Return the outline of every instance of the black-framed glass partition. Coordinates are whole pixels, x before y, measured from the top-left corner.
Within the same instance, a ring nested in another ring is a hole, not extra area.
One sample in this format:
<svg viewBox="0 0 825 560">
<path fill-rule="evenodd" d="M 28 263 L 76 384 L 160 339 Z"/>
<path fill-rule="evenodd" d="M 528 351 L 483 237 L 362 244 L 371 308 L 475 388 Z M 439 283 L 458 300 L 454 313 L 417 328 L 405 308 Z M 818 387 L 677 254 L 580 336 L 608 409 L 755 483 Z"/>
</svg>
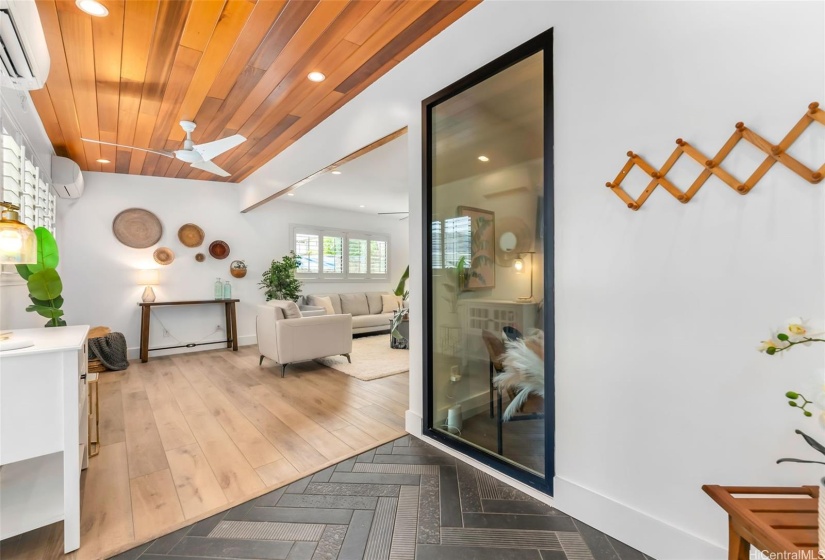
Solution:
<svg viewBox="0 0 825 560">
<path fill-rule="evenodd" d="M 544 491 L 552 492 L 553 458 L 553 240 L 552 29 L 462 79 L 423 102 L 424 169 L 425 371 L 425 433 Z"/>
</svg>

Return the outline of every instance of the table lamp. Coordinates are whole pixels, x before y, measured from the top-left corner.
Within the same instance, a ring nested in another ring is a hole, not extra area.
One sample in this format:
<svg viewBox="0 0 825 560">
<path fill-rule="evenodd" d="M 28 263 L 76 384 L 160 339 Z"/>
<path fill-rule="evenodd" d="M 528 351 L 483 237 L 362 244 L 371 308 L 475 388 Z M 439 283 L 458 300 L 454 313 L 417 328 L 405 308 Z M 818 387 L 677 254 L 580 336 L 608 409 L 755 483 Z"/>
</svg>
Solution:
<svg viewBox="0 0 825 560">
<path fill-rule="evenodd" d="M 159 284 L 159 271 L 156 269 L 145 269 L 139 271 L 139 275 L 138 284 L 146 286 L 142 296 L 142 301 L 145 303 L 150 303 L 155 301 L 155 294 L 151 286 Z"/>
</svg>

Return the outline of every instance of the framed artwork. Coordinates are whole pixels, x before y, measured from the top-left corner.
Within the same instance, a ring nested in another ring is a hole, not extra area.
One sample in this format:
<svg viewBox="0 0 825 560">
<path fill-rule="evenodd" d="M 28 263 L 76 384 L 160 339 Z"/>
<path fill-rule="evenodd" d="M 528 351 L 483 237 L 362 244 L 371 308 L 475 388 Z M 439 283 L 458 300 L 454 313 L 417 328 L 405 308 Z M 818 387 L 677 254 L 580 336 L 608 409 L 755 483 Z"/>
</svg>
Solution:
<svg viewBox="0 0 825 560">
<path fill-rule="evenodd" d="M 464 290 L 492 289 L 495 285 L 495 216 L 493 211 L 463 206 L 459 206 L 457 210 L 458 216 L 470 218 L 471 257 L 467 267 L 468 271 Z"/>
</svg>

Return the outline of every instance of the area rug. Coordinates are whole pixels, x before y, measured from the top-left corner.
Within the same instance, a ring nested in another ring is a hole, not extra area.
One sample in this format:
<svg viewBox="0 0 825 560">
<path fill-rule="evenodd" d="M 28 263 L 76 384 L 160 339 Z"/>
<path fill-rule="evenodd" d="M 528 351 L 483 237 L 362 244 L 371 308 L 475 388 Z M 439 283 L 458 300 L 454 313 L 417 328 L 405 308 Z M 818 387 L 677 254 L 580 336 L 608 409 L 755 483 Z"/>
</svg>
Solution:
<svg viewBox="0 0 825 560">
<path fill-rule="evenodd" d="M 409 350 L 403 349 L 390 349 L 390 334 L 354 338 L 351 355 L 352 363 L 348 363 L 346 358 L 341 356 L 322 358 L 316 361 L 336 370 L 361 380 L 368 381 L 409 371 Z"/>
</svg>

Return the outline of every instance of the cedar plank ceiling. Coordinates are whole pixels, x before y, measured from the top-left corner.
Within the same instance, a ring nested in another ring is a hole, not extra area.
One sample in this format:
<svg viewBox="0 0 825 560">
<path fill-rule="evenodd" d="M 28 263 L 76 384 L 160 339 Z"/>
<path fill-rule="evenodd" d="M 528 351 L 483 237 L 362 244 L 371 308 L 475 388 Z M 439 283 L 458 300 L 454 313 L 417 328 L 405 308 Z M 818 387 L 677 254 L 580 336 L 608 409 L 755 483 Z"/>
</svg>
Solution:
<svg viewBox="0 0 825 560">
<path fill-rule="evenodd" d="M 80 11 L 73 0 L 36 0 L 52 60 L 46 87 L 30 93 L 57 154 L 74 159 L 83 170 L 239 182 L 267 162 L 477 4 L 480 0 L 198 0 L 99 0 L 110 10 L 107 18 L 95 18 Z M 198 124 L 192 139 L 199 144 L 238 133 L 249 140 L 212 160 L 233 175 L 226 179 L 193 168 L 178 160 L 140 151 L 82 142 L 81 137 L 153 149 L 180 149 L 185 136 L 177 121 L 191 119 Z M 322 71 L 328 78 L 319 84 L 305 78 L 310 71 Z M 96 159 L 109 159 L 110 164 L 97 164 Z"/>
</svg>

